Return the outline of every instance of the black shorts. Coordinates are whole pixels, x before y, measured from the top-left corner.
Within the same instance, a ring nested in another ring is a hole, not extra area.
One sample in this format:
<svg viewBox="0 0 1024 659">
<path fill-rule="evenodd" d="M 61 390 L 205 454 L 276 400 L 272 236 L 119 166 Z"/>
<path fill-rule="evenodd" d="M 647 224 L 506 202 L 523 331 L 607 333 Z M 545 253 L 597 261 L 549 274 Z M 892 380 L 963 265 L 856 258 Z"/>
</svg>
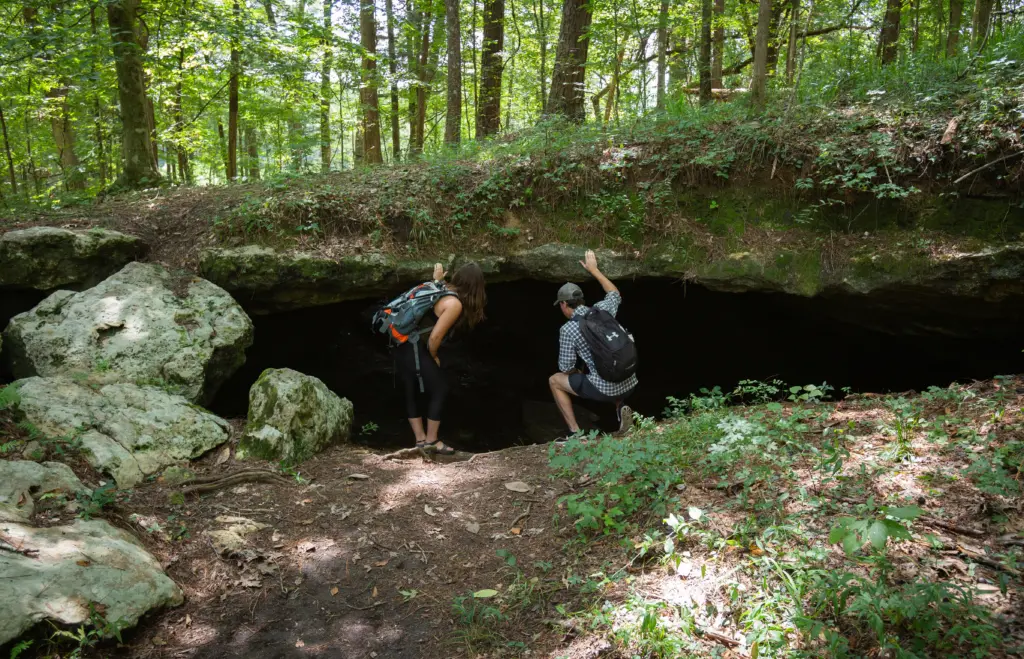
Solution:
<svg viewBox="0 0 1024 659">
<path fill-rule="evenodd" d="M 628 393 L 617 398 L 612 396 L 607 395 L 598 390 L 585 374 L 581 373 L 574 373 L 568 376 L 570 387 L 577 396 L 584 399 L 600 402 L 615 402 L 626 397 Z"/>
</svg>

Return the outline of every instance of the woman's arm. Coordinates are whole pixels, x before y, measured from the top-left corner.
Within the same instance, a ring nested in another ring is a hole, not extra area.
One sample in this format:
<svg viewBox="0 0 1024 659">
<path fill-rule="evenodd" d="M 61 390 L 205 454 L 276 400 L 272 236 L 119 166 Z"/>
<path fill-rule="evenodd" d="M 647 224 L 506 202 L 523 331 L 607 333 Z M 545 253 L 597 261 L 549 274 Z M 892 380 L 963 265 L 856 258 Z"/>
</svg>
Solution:
<svg viewBox="0 0 1024 659">
<path fill-rule="evenodd" d="M 447 333 L 455 324 L 462 312 L 462 303 L 456 296 L 445 296 L 435 304 L 435 308 L 438 318 L 430 334 L 428 342 L 428 350 L 435 361 L 439 366 L 438 350 Z"/>
<path fill-rule="evenodd" d="M 443 280 L 446 274 L 443 267 L 441 263 L 436 263 L 434 267 L 433 276 L 433 281 L 439 281 Z"/>
</svg>

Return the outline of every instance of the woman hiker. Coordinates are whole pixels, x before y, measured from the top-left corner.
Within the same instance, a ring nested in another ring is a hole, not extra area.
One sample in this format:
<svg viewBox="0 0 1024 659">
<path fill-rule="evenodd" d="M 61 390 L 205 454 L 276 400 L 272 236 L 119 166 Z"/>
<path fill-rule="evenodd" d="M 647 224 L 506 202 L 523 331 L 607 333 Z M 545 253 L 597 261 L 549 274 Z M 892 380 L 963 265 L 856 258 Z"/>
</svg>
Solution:
<svg viewBox="0 0 1024 659">
<path fill-rule="evenodd" d="M 458 268 L 448 284 L 444 283 L 445 272 L 441 264 L 436 264 L 433 273 L 434 284 L 445 289 L 433 305 L 433 309 L 425 313 L 419 325 L 420 340 L 402 342 L 396 349 L 396 367 L 404 388 L 407 417 L 415 437 L 417 448 L 433 450 L 440 454 L 447 455 L 454 453 L 454 449 L 438 439 L 438 434 L 443 406 L 448 392 L 448 383 L 442 370 L 438 350 L 451 330 L 472 329 L 485 318 L 484 309 L 486 302 L 485 283 L 482 270 L 476 263 L 469 263 Z M 421 391 L 427 400 L 425 427 L 419 399 Z"/>
</svg>

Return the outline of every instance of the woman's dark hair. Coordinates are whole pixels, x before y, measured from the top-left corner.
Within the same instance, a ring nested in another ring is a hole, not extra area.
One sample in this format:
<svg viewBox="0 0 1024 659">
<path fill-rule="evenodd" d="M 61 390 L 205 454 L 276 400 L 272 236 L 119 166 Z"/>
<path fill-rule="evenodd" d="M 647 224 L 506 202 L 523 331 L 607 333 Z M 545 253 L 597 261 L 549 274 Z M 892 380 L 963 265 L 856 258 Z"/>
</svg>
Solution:
<svg viewBox="0 0 1024 659">
<path fill-rule="evenodd" d="M 451 285 L 457 292 L 463 306 L 463 313 L 459 324 L 464 324 L 471 329 L 485 319 L 484 309 L 487 301 L 483 271 L 478 264 L 472 262 L 464 265 L 457 269 L 452 278 Z"/>
</svg>

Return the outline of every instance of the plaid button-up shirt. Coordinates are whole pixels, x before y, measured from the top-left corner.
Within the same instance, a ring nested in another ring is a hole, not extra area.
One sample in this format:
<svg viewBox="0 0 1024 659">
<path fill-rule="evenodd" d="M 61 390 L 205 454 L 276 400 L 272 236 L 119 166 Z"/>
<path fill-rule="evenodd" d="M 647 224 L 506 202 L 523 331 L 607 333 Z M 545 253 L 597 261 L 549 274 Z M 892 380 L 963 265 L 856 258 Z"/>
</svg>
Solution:
<svg viewBox="0 0 1024 659">
<path fill-rule="evenodd" d="M 589 372 L 587 378 L 601 393 L 616 398 L 624 396 L 633 390 L 638 382 L 635 374 L 623 382 L 613 383 L 603 380 L 597 373 L 592 354 L 581 333 L 578 322 L 575 317 L 587 313 L 588 307 L 581 305 L 574 310 L 574 318 L 568 321 L 560 328 L 559 347 L 559 371 L 567 373 L 575 368 L 577 356 L 585 362 Z M 621 295 L 617 290 L 607 293 L 604 299 L 593 306 L 616 316 L 622 300 Z"/>
</svg>

